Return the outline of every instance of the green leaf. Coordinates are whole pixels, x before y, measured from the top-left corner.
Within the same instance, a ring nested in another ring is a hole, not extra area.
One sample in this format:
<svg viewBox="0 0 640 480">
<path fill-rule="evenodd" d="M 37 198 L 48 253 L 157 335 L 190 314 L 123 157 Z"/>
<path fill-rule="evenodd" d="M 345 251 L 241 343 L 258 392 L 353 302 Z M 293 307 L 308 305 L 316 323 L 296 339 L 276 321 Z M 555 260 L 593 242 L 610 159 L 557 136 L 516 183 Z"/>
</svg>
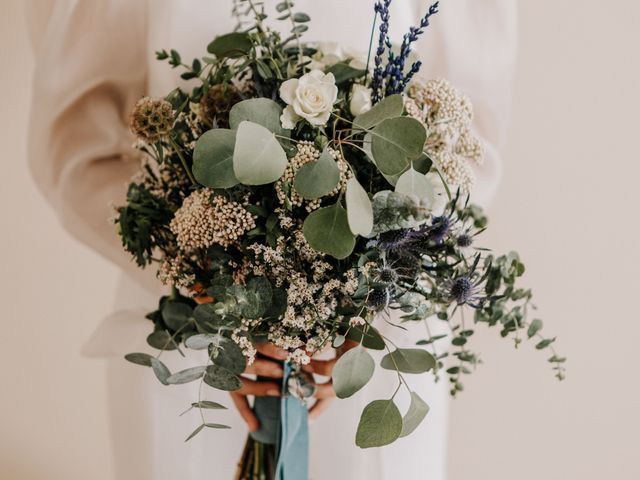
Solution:
<svg viewBox="0 0 640 480">
<path fill-rule="evenodd" d="M 541 350 L 548 347 L 550 345 L 556 340 L 555 336 L 554 338 L 546 339 L 540 341 L 535 347 L 536 349 Z"/>
<path fill-rule="evenodd" d="M 414 348 L 399 348 L 384 356 L 381 361 L 381 367 L 390 370 L 398 370 L 404 373 L 423 373 L 428 371 L 435 367 L 436 361 L 434 357 L 426 350 Z"/>
<path fill-rule="evenodd" d="M 184 303 L 176 302 L 167 302 L 162 309 L 162 317 L 167 326 L 172 330 L 176 331 L 184 327 L 189 321 L 193 312 L 192 307 Z"/>
<path fill-rule="evenodd" d="M 198 327 L 206 332 L 218 332 L 222 330 L 230 330 L 238 326 L 238 320 L 230 316 L 222 316 L 217 313 L 217 305 L 212 303 L 198 305 L 194 310 L 193 315 Z"/>
<path fill-rule="evenodd" d="M 190 349 L 197 350 L 201 350 L 205 349 L 213 342 L 217 336 L 216 334 L 201 334 L 193 335 L 189 337 L 185 340 L 185 346 Z"/>
<path fill-rule="evenodd" d="M 214 364 L 220 367 L 222 367 L 233 373 L 238 374 L 243 373 L 246 367 L 246 359 L 241 349 L 233 340 L 217 335 L 213 344 L 214 352 L 211 359 Z"/>
<path fill-rule="evenodd" d="M 236 103 L 230 111 L 229 116 L 230 129 L 238 129 L 240 125 L 243 121 L 249 121 L 262 126 L 275 134 L 288 137 L 290 135 L 290 131 L 282 127 L 280 119 L 282 112 L 282 108 L 279 104 L 272 100 L 267 98 L 252 98 Z"/>
<path fill-rule="evenodd" d="M 401 193 L 407 195 L 413 195 L 421 199 L 428 199 L 430 205 L 434 204 L 436 200 L 436 193 L 434 187 L 424 174 L 417 171 L 411 166 L 407 171 L 402 174 L 398 179 L 395 186 L 395 192 Z"/>
<path fill-rule="evenodd" d="M 342 335 L 336 335 L 332 343 L 333 348 L 339 348 L 345 343 L 346 339 L 346 337 Z"/>
<path fill-rule="evenodd" d="M 385 350 L 385 341 L 373 326 L 366 326 L 366 333 L 363 334 L 363 326 L 358 326 L 350 328 L 346 336 L 349 339 L 361 343 L 365 348 L 376 350 Z"/>
<path fill-rule="evenodd" d="M 426 131 L 424 127 L 418 120 L 408 117 L 397 117 L 384 120 L 372 130 L 372 155 L 379 170 L 386 175 L 396 175 L 404 171 L 412 162 L 421 156 L 426 139 Z"/>
<path fill-rule="evenodd" d="M 295 22 L 303 23 L 308 22 L 311 20 L 309 16 L 305 13 L 300 12 L 298 13 L 294 13 L 293 18 Z"/>
<path fill-rule="evenodd" d="M 230 426 L 222 424 L 212 423 L 204 423 L 205 427 L 209 428 L 220 429 L 227 429 L 231 428 Z"/>
<path fill-rule="evenodd" d="M 200 424 L 185 440 L 186 443 L 188 441 L 197 435 L 201 431 L 202 431 L 205 425 L 204 424 Z"/>
<path fill-rule="evenodd" d="M 531 338 L 537 334 L 543 327 L 543 323 L 542 321 L 538 319 L 534 319 L 529 326 L 527 332 L 528 338 Z"/>
<path fill-rule="evenodd" d="M 204 382 L 214 388 L 225 391 L 234 391 L 240 389 L 242 386 L 240 379 L 232 372 L 225 368 L 214 364 L 207 367 L 205 376 L 204 377 Z"/>
<path fill-rule="evenodd" d="M 234 174 L 240 182 L 246 185 L 259 185 L 271 183 L 279 179 L 286 168 L 288 163 L 285 152 L 272 133 L 263 126 L 249 121 L 244 121 L 240 123 L 237 133 L 233 159 Z"/>
<path fill-rule="evenodd" d="M 165 330 L 156 330 L 149 335 L 146 340 L 149 345 L 160 350 L 174 350 L 178 347 L 173 339 L 172 341 L 171 335 Z"/>
<path fill-rule="evenodd" d="M 307 163 L 299 169 L 294 179 L 294 186 L 297 192 L 305 199 L 310 200 L 318 198 L 328 194 L 337 186 L 340 179 L 340 171 L 335 160 L 329 151 L 326 148 L 322 153 L 317 161 Z"/>
<path fill-rule="evenodd" d="M 429 411 L 429 405 L 415 392 L 411 392 L 411 400 L 409 408 L 402 420 L 402 429 L 400 437 L 404 437 L 412 433 L 424 419 Z"/>
<path fill-rule="evenodd" d="M 183 384 L 191 382 L 196 380 L 202 377 L 205 372 L 206 368 L 205 366 L 196 366 L 175 373 L 169 376 L 166 380 L 168 384 Z"/>
<path fill-rule="evenodd" d="M 196 402 L 191 404 L 193 408 L 214 409 L 226 409 L 228 408 L 216 402 L 206 400 L 202 400 L 204 401 Z"/>
<path fill-rule="evenodd" d="M 348 221 L 351 232 L 355 235 L 368 236 L 371 232 L 373 228 L 373 210 L 371 202 L 367 193 L 354 176 L 347 181 L 345 199 L 346 201 Z"/>
<path fill-rule="evenodd" d="M 353 125 L 355 129 L 367 130 L 374 127 L 383 121 L 390 118 L 398 117 L 402 114 L 404 107 L 403 99 L 401 94 L 394 94 L 383 99 L 368 111 L 355 117 L 353 121 Z"/>
<path fill-rule="evenodd" d="M 128 353 L 124 358 L 128 361 L 132 363 L 144 366 L 151 367 L 152 365 L 151 359 L 154 358 L 153 356 L 145 353 Z"/>
<path fill-rule="evenodd" d="M 340 84 L 352 79 L 361 77 L 365 75 L 366 71 L 361 69 L 357 69 L 345 63 L 340 62 L 332 65 L 325 70 L 325 73 L 332 73 L 334 76 L 336 84 Z"/>
<path fill-rule="evenodd" d="M 335 365 L 332 373 L 333 383 L 333 387 L 338 398 L 348 398 L 365 386 L 372 377 L 375 367 L 375 362 L 365 348 L 360 345 L 351 349 L 339 358 Z"/>
<path fill-rule="evenodd" d="M 235 32 L 216 37 L 207 47 L 207 51 L 220 59 L 227 58 L 239 58 L 249 53 L 253 45 L 249 36 L 247 33 Z"/>
<path fill-rule="evenodd" d="M 200 184 L 213 188 L 229 188 L 239 183 L 234 173 L 233 166 L 233 156 L 236 137 L 236 131 L 225 129 L 213 129 L 204 133 L 196 142 L 193 157 L 193 175 Z"/>
<path fill-rule="evenodd" d="M 348 257 L 352 252 L 355 245 L 355 238 L 351 232 L 348 221 L 347 212 L 339 203 L 318 209 L 309 214 L 305 220 L 303 226 L 303 233 L 310 246 L 317 251 L 328 254 L 338 259 L 342 259 Z"/>
<path fill-rule="evenodd" d="M 152 368 L 156 376 L 161 383 L 165 385 L 169 384 L 167 380 L 171 375 L 170 371 L 163 362 L 154 357 L 150 359 Z"/>
<path fill-rule="evenodd" d="M 392 400 L 377 400 L 368 404 L 363 411 L 361 416 L 356 435 L 356 445 L 362 448 L 380 447 L 392 443 L 400 436 L 403 426 L 402 417 L 397 407 Z"/>
</svg>

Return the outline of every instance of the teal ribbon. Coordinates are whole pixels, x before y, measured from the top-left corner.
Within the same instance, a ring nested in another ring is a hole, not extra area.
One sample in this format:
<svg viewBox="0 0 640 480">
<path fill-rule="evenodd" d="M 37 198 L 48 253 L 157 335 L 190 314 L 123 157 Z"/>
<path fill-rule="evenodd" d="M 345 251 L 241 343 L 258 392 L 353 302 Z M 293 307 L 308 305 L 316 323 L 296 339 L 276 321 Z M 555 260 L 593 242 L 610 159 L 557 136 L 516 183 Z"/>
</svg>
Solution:
<svg viewBox="0 0 640 480">
<path fill-rule="evenodd" d="M 276 445 L 277 464 L 275 474 L 275 480 L 308 480 L 309 437 L 307 404 L 289 393 L 287 382 L 293 371 L 292 365 L 287 362 L 284 366 L 284 375 L 282 383 L 282 398 L 264 397 L 256 397 L 254 404 L 254 411 L 260 423 L 259 430 L 250 434 L 254 439 L 262 443 Z"/>
</svg>

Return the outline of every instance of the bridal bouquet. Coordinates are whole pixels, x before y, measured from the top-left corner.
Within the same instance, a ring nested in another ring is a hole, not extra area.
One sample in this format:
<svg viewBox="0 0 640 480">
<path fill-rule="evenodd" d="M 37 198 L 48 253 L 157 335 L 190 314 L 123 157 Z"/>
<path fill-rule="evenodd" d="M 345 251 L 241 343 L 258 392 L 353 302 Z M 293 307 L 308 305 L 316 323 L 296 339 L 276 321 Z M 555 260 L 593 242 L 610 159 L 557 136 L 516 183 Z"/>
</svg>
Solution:
<svg viewBox="0 0 640 480">
<path fill-rule="evenodd" d="M 472 107 L 467 97 L 444 79 L 419 80 L 420 61 L 413 58 L 412 47 L 439 8 L 436 2 L 416 27 L 412 27 L 397 47 L 388 38 L 390 0 L 379 1 L 374 8 L 379 40 L 367 57 L 331 44 L 310 44 L 300 41 L 310 19 L 287 0 L 276 5 L 278 20 L 290 22 L 290 35 L 284 38 L 267 26 L 265 10 L 258 1 L 237 1 L 238 30 L 215 38 L 207 47 L 210 56 L 184 63 L 178 52 L 161 50 L 156 57 L 184 70 L 181 77 L 195 85 L 189 92 L 178 87 L 164 98 L 141 98 L 131 115 L 131 129 L 144 156 L 143 169 L 130 185 L 126 204 L 117 209 L 117 225 L 124 247 L 142 268 L 155 263 L 159 280 L 173 291 L 160 299 L 158 309 L 148 315 L 154 327 L 146 342 L 160 350 L 205 350 L 206 362 L 174 373 L 157 357 L 138 352 L 127 355 L 128 361 L 151 367 L 161 383 L 171 385 L 195 381 L 230 392 L 241 388 L 240 374 L 257 358 L 256 345 L 267 342 L 287 352 L 282 399 L 255 399 L 258 417 L 273 406 L 283 418 L 302 408 L 302 431 L 307 407 L 300 401 L 313 395 L 315 384 L 304 368 L 315 354 L 332 347 L 341 354 L 332 371 L 332 387 L 340 399 L 356 394 L 376 372 L 370 349 L 386 351 L 377 367 L 397 372 L 397 390 L 365 407 L 354 439 L 360 448 L 381 447 L 411 433 L 428 413 L 427 401 L 411 390 L 411 374 L 446 375 L 453 396 L 463 389 L 462 380 L 481 359 L 469 346 L 476 324 L 494 327 L 518 345 L 524 338 L 535 339 L 536 349 L 548 349 L 557 377 L 563 379 L 563 359 L 553 351 L 553 339 L 541 336 L 541 320 L 529 320 L 532 292 L 516 285 L 525 268 L 516 253 L 496 255 L 477 245 L 477 237 L 486 228 L 487 218 L 470 201 L 474 180 L 473 167 L 483 161 L 483 141 L 471 132 Z M 291 422 L 282 422 L 271 431 L 278 452 L 267 454 L 266 441 L 258 436 L 249 439 L 238 478 L 254 478 L 255 472 L 284 479 L 282 464 Z M 412 348 L 399 348 L 378 327 L 383 322 L 401 329 L 410 322 L 423 322 L 426 335 Z M 206 428 L 226 428 L 206 420 L 203 410 L 225 408 L 201 395 L 191 406 L 202 411 L 202 422 L 189 438 Z M 409 411 L 400 412 L 393 399 L 401 387 L 411 392 Z M 433 322 L 448 325 L 448 334 L 431 334 Z M 397 322 L 388 315 L 398 310 Z"/>
</svg>

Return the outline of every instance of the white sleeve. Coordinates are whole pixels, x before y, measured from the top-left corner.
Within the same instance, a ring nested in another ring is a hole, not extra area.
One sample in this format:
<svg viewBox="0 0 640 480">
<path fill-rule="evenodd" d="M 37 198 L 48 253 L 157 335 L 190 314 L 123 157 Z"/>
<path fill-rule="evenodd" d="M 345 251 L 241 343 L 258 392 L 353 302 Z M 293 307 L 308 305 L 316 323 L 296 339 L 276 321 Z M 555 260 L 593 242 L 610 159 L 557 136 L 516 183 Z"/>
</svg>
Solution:
<svg viewBox="0 0 640 480">
<path fill-rule="evenodd" d="M 33 177 L 48 201 L 52 204 L 65 228 L 76 238 L 120 266 L 149 287 L 154 283 L 150 272 L 140 272 L 122 248 L 113 223 L 108 220 L 113 214 L 113 205 L 124 201 L 128 181 L 139 166 L 131 147 L 133 140 L 127 129 L 128 111 L 145 90 L 147 66 L 147 0 L 31 0 L 28 5 L 28 18 L 36 61 L 30 121 L 29 163 Z"/>
<path fill-rule="evenodd" d="M 493 195 L 499 181 L 501 171 L 500 150 L 505 142 L 509 121 L 517 51 L 517 2 L 513 0 L 441 0 L 439 13 L 431 18 L 431 24 L 418 42 L 418 51 L 423 63 L 420 75 L 426 78 L 444 77 L 469 96 L 474 106 L 474 129 L 485 141 L 487 150 L 484 164 L 476 169 L 477 182 L 473 194 L 473 202 L 486 206 Z M 423 0 L 417 0 L 415 6 L 417 16 L 423 16 L 429 4 Z"/>
</svg>

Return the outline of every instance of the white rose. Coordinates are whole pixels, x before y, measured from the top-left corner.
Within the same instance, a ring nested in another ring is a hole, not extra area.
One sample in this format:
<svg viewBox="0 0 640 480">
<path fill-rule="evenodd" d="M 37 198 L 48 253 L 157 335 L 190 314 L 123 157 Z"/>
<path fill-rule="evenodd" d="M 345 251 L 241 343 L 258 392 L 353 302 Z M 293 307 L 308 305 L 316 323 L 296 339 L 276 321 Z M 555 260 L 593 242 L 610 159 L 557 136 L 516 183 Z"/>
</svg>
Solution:
<svg viewBox="0 0 640 480">
<path fill-rule="evenodd" d="M 350 111 L 352 115 L 356 116 L 366 112 L 371 109 L 372 105 L 371 94 L 372 96 L 372 90 L 369 88 L 359 84 L 354 84 L 352 88 L 350 104 L 349 105 Z"/>
<path fill-rule="evenodd" d="M 302 117 L 314 126 L 322 126 L 326 124 L 337 98 L 338 90 L 335 84 L 335 79 L 332 73 L 326 74 L 319 70 L 312 70 L 298 79 L 289 79 L 282 84 L 279 91 L 281 98 L 287 105 L 282 114 L 281 119 L 282 126 L 291 130 Z"/>
</svg>

